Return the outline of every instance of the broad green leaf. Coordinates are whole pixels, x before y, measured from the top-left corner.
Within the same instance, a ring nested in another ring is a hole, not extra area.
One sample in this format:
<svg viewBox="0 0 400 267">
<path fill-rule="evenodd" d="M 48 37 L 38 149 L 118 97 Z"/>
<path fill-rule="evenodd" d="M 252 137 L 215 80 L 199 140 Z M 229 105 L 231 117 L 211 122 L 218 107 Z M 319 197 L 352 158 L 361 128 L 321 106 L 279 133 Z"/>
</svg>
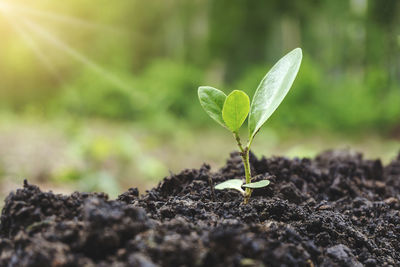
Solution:
<svg viewBox="0 0 400 267">
<path fill-rule="evenodd" d="M 225 127 L 227 127 L 226 126 L 222 117 L 222 111 L 223 107 L 226 97 L 225 93 L 215 88 L 207 86 L 201 86 L 198 90 L 198 94 L 199 100 L 201 105 L 208 115 L 220 124 Z"/>
<path fill-rule="evenodd" d="M 222 115 L 224 121 L 226 125 L 232 132 L 236 132 L 241 126 L 245 120 L 249 112 L 250 108 L 250 101 L 248 96 L 243 91 L 237 90 L 233 90 L 227 97 L 223 106 Z"/>
<path fill-rule="evenodd" d="M 252 140 L 260 128 L 268 119 L 278 107 L 285 97 L 290 89 L 298 72 L 302 58 L 302 51 L 299 47 L 290 52 L 278 61 L 266 75 L 261 82 L 256 91 L 253 98 L 250 110 L 249 119 L 249 128 L 250 140 Z"/>
<path fill-rule="evenodd" d="M 270 181 L 268 180 L 262 180 L 257 182 L 246 184 L 244 184 L 243 187 L 248 188 L 255 189 L 265 187 L 269 185 L 270 183 Z"/>
<path fill-rule="evenodd" d="M 244 191 L 241 186 L 242 186 L 243 182 L 241 179 L 231 179 L 226 181 L 225 181 L 215 186 L 215 189 L 218 190 L 233 189 L 238 191 L 244 194 Z"/>
</svg>

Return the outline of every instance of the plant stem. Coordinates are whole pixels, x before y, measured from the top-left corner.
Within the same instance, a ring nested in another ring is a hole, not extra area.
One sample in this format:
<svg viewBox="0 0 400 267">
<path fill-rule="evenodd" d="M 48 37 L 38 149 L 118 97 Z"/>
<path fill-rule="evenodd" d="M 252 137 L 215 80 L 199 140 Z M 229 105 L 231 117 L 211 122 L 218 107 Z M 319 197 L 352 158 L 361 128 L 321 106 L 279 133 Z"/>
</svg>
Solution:
<svg viewBox="0 0 400 267">
<path fill-rule="evenodd" d="M 241 143 L 240 137 L 239 136 L 237 132 L 234 132 L 234 136 L 239 148 L 241 152 L 242 155 L 245 151 Z"/>
<path fill-rule="evenodd" d="M 249 160 L 249 149 L 250 148 L 246 147 L 244 153 L 242 153 L 242 158 L 244 166 L 245 171 L 246 183 L 247 184 L 251 183 L 251 172 Z M 244 204 L 247 204 L 252 193 L 252 189 L 248 188 L 245 189 Z"/>
<path fill-rule="evenodd" d="M 238 133 L 234 133 L 235 138 L 239 147 L 241 151 L 241 155 L 245 171 L 246 184 L 251 183 L 251 172 L 249 158 L 249 146 L 247 146 L 243 148 L 243 146 L 241 143 Z M 252 189 L 248 188 L 246 188 L 245 191 L 244 200 L 244 204 L 247 204 L 252 193 Z"/>
</svg>

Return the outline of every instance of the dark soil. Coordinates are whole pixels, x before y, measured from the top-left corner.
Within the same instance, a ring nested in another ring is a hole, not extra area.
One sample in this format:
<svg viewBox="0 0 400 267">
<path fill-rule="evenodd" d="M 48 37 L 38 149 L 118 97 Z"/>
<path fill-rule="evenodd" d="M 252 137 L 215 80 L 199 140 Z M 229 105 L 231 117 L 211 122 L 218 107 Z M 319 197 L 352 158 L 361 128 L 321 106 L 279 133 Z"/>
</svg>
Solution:
<svg viewBox="0 0 400 267">
<path fill-rule="evenodd" d="M 216 183 L 244 175 L 240 157 L 233 152 L 225 167 L 217 172 L 212 172 L 207 164 L 198 169 L 188 170 L 166 178 L 155 188 L 140 197 L 136 188 L 130 189 L 116 200 L 109 200 L 105 194 L 74 193 L 69 196 L 43 192 L 37 187 L 25 182 L 24 187 L 8 196 L 1 216 L 0 233 L 0 266 L 220 266 L 400 266 L 400 156 L 386 167 L 378 160 L 364 160 L 361 155 L 347 152 L 325 152 L 314 159 L 256 158 L 252 155 L 251 160 L 253 171 L 257 179 L 269 178 L 272 182 L 268 188 L 255 190 L 248 206 L 242 204 L 242 196 L 235 191 L 216 191 L 214 200 L 209 185 L 210 178 Z"/>
</svg>

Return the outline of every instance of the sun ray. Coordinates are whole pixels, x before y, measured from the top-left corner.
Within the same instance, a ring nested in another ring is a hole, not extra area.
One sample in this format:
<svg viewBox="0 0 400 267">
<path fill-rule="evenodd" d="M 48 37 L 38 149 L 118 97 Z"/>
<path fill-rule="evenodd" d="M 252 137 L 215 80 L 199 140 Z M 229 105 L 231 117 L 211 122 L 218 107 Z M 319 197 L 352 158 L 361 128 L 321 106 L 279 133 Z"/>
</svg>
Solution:
<svg viewBox="0 0 400 267">
<path fill-rule="evenodd" d="M 15 13 L 17 13 L 39 17 L 55 21 L 77 27 L 82 27 L 90 29 L 97 30 L 104 32 L 105 31 L 110 33 L 119 34 L 126 34 L 126 31 L 115 27 L 98 23 L 94 23 L 83 19 L 57 13 L 49 12 L 35 9 L 35 8 L 25 6 L 18 4 L 0 1 L 0 8 L 5 8 Z"/>
<path fill-rule="evenodd" d="M 58 80 L 62 80 L 60 75 L 57 71 L 54 65 L 40 48 L 35 41 L 27 32 L 27 31 L 12 18 L 6 15 L 5 16 L 6 20 L 10 23 L 11 27 L 16 31 L 25 42 L 29 48 L 33 51 L 36 56 L 48 71 L 52 73 Z"/>
<path fill-rule="evenodd" d="M 34 32 L 39 36 L 56 47 L 60 50 L 66 53 L 77 61 L 82 63 L 98 74 L 102 77 L 107 81 L 117 87 L 122 89 L 129 90 L 133 93 L 136 91 L 130 89 L 133 89 L 117 77 L 94 62 L 71 47 L 43 28 L 41 26 L 30 20 L 25 18 L 21 18 L 21 20 L 28 28 Z M 141 97 L 138 94 L 137 97 Z"/>
</svg>

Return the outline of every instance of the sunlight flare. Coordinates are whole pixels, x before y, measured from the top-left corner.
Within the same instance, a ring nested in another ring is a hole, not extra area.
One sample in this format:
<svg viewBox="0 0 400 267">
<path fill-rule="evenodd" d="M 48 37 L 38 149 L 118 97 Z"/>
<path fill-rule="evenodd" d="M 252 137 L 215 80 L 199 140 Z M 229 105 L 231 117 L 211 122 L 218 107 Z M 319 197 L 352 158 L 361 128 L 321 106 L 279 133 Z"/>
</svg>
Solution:
<svg viewBox="0 0 400 267">
<path fill-rule="evenodd" d="M 90 68 L 90 69 L 98 74 L 110 83 L 119 88 L 127 90 L 131 90 L 131 87 L 127 85 L 117 77 L 106 70 L 102 68 L 102 67 L 95 63 L 87 57 L 77 51 L 45 29 L 31 20 L 25 18 L 21 18 L 21 21 L 32 31 L 45 40 L 50 43 L 55 47 L 72 57 L 79 62 Z"/>
<path fill-rule="evenodd" d="M 112 27 L 95 23 L 89 22 L 85 20 L 69 16 L 38 10 L 34 8 L 21 5 L 0 0 L 0 12 L 10 24 L 14 30 L 23 40 L 26 44 L 35 54 L 46 68 L 53 74 L 59 78 L 59 75 L 55 67 L 51 61 L 41 49 L 32 37 L 33 34 L 49 43 L 55 48 L 68 55 L 89 68 L 111 84 L 112 84 L 118 88 L 132 91 L 130 86 L 129 86 L 120 79 L 79 52 L 57 37 L 52 33 L 34 21 L 32 17 L 43 18 L 64 23 L 67 25 L 72 25 L 77 27 L 81 27 L 94 29 L 116 33 L 121 31 Z M 31 14 L 31 17 L 26 16 Z"/>
<path fill-rule="evenodd" d="M 19 4 L 11 3 L 0 1 L 0 9 L 6 10 L 10 13 L 18 15 L 30 15 L 35 17 L 40 18 L 51 20 L 77 27 L 82 27 L 95 30 L 104 31 L 111 33 L 118 34 L 124 34 L 125 31 L 111 26 L 98 23 L 94 23 L 83 19 L 57 13 L 39 10 L 31 7 L 25 6 Z"/>
<path fill-rule="evenodd" d="M 54 65 L 51 60 L 47 57 L 43 51 L 38 45 L 35 41 L 27 32 L 27 31 L 12 18 L 5 16 L 7 20 L 15 31 L 17 32 L 27 45 L 34 53 L 47 70 L 53 74 L 56 78 L 60 80 L 61 78 Z"/>
</svg>

